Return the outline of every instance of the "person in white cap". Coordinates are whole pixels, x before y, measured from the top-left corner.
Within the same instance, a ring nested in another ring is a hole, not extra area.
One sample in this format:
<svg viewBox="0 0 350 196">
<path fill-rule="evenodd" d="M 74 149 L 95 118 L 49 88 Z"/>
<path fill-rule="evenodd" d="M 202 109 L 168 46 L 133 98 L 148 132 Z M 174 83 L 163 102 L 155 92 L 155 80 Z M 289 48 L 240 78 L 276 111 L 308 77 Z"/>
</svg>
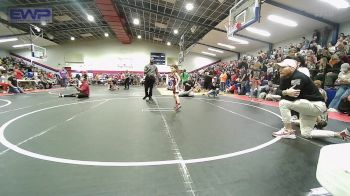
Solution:
<svg viewBox="0 0 350 196">
<path fill-rule="evenodd" d="M 273 136 L 291 139 L 296 139 L 295 130 L 292 129 L 291 122 L 291 109 L 300 113 L 300 129 L 302 137 L 308 138 L 333 137 L 343 138 L 341 139 L 350 139 L 350 132 L 346 129 L 340 132 L 321 130 L 314 129 L 317 117 L 326 111 L 327 109 L 324 99 L 317 88 L 309 77 L 297 70 L 297 61 L 290 59 L 286 59 L 279 64 L 280 80 L 280 85 L 277 94 L 281 95 L 281 101 L 279 102 L 279 106 L 284 126 L 281 130 L 272 133 Z"/>
</svg>

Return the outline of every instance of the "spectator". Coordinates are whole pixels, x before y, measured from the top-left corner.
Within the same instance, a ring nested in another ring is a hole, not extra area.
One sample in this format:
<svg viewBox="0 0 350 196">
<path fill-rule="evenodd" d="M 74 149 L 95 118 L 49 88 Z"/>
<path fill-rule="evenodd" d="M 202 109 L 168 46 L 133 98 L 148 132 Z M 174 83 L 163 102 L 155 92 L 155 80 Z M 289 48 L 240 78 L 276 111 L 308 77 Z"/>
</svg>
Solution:
<svg viewBox="0 0 350 196">
<path fill-rule="evenodd" d="M 232 81 L 231 86 L 225 91 L 228 93 L 234 94 L 234 93 L 236 90 L 236 88 L 233 82 Z"/>
<path fill-rule="evenodd" d="M 347 63 L 345 63 L 341 65 L 341 71 L 339 74 L 338 78 L 335 82 L 336 85 L 339 85 L 339 87 L 334 98 L 333 99 L 330 104 L 329 107 L 328 111 L 337 112 L 337 109 L 341 100 L 350 95 L 350 65 Z"/>
<path fill-rule="evenodd" d="M 315 31 L 314 29 L 313 38 L 313 42 L 314 40 L 316 44 L 320 44 L 320 35 L 321 35 L 320 31 L 316 29 Z"/>
<path fill-rule="evenodd" d="M 305 60 L 303 56 L 299 55 L 294 59 L 296 60 L 298 64 L 298 68 L 297 68 L 300 72 L 305 74 L 306 76 L 310 77 L 310 73 L 309 69 L 305 63 Z"/>
<path fill-rule="evenodd" d="M 205 72 L 204 81 L 204 86 L 203 84 L 204 89 L 208 90 L 210 87 L 212 81 L 212 77 L 213 76 L 209 75 L 209 72 Z"/>
<path fill-rule="evenodd" d="M 243 57 L 243 60 L 239 62 L 238 67 L 239 69 L 244 68 L 247 70 L 248 68 L 247 60 L 246 57 Z"/>
<path fill-rule="evenodd" d="M 208 98 L 209 97 L 213 96 L 214 98 L 219 94 L 219 90 L 220 86 L 216 81 L 213 81 L 209 88 L 210 90 L 209 89 L 207 96 L 208 94 Z"/>
<path fill-rule="evenodd" d="M 223 92 L 225 92 L 226 88 L 227 75 L 226 71 L 223 71 L 220 76 L 220 90 Z"/>
<path fill-rule="evenodd" d="M 7 73 L 5 70 L 1 70 L 3 71 L 0 71 L 0 86 L 2 87 L 3 93 L 6 93 L 8 90 L 9 85 L 7 79 L 8 78 Z"/>
<path fill-rule="evenodd" d="M 341 66 L 343 62 L 339 59 L 338 55 L 334 54 L 335 55 L 332 55 L 331 59 L 327 65 L 325 69 L 325 86 L 334 86 L 334 83 L 337 78 L 340 71 L 340 66 Z"/>
<path fill-rule="evenodd" d="M 304 37 L 302 37 L 302 49 L 304 50 L 308 48 L 309 48 L 310 41 Z"/>
<path fill-rule="evenodd" d="M 23 77 L 25 74 L 20 70 L 18 66 L 17 67 L 16 65 L 14 70 L 16 79 L 19 80 L 23 79 Z"/>
<path fill-rule="evenodd" d="M 321 54 L 318 58 L 320 59 L 324 57 L 327 58 L 327 62 L 330 60 L 332 55 L 331 54 L 328 49 L 329 48 L 324 47 L 326 48 L 324 48 L 321 50 Z"/>
<path fill-rule="evenodd" d="M 3 71 L 7 70 L 1 65 L 1 61 L 0 64 L 0 72 Z M 0 60 L 1 60 L 1 59 L 0 58 Z"/>
<path fill-rule="evenodd" d="M 7 80 L 8 80 L 9 89 L 9 93 L 13 93 L 18 94 L 16 93 L 21 93 L 25 92 L 18 86 L 17 78 L 16 75 L 17 75 L 15 71 L 13 70 L 9 70 L 11 74 L 10 75 Z"/>
<path fill-rule="evenodd" d="M 184 83 L 183 82 L 184 90 L 179 93 L 179 97 L 194 97 L 194 92 L 193 92 L 195 84 L 194 86 L 194 82 L 191 77 Z"/>
<path fill-rule="evenodd" d="M 61 87 L 67 87 L 68 79 L 68 73 L 65 68 L 62 68 L 60 72 L 59 71 L 60 81 Z"/>
<path fill-rule="evenodd" d="M 316 122 L 315 128 L 316 127 L 318 129 L 322 129 L 327 126 L 328 122 L 328 112 L 326 111 L 321 114 L 321 115 L 317 117 Z M 328 96 L 327 98 L 327 94 L 325 90 L 321 88 L 322 84 L 323 83 L 319 80 L 315 80 L 314 83 L 315 85 L 318 89 L 320 93 L 324 99 L 325 102 L 327 102 Z"/>
<path fill-rule="evenodd" d="M 184 69 L 181 74 L 180 76 L 181 78 L 181 82 L 183 86 L 184 84 L 184 83 L 188 81 L 190 76 L 189 75 L 186 71 L 186 69 Z"/>
</svg>

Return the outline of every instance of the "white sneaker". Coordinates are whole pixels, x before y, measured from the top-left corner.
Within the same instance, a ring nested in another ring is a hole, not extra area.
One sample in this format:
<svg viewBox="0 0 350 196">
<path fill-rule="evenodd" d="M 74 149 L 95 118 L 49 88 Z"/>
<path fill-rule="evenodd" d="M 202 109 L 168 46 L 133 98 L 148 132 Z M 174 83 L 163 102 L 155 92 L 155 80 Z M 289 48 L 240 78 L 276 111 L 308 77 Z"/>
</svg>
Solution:
<svg viewBox="0 0 350 196">
<path fill-rule="evenodd" d="M 334 108 L 330 108 L 326 111 L 331 112 L 338 112 L 338 110 Z"/>
<path fill-rule="evenodd" d="M 285 128 L 281 128 L 279 131 L 275 132 L 272 133 L 272 135 L 277 137 L 285 133 L 286 132 Z"/>
<path fill-rule="evenodd" d="M 279 131 L 275 132 L 272 133 L 273 136 L 278 137 L 289 139 L 296 139 L 295 131 L 293 130 L 288 131 L 284 128 L 280 129 Z"/>
<path fill-rule="evenodd" d="M 283 135 L 279 136 L 279 137 L 287 139 L 296 139 L 296 135 L 295 135 L 294 131 L 292 132 L 285 132 Z"/>
</svg>

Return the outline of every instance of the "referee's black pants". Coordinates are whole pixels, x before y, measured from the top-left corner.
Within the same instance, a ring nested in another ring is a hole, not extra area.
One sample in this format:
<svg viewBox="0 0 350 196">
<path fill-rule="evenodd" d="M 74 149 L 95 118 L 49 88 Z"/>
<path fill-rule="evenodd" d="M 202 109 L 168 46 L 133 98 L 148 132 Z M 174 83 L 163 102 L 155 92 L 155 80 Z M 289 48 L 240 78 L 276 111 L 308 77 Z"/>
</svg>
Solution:
<svg viewBox="0 0 350 196">
<path fill-rule="evenodd" d="M 145 97 L 147 97 L 151 98 L 152 96 L 152 91 L 155 81 L 155 77 L 153 76 L 146 76 L 145 81 Z"/>
</svg>

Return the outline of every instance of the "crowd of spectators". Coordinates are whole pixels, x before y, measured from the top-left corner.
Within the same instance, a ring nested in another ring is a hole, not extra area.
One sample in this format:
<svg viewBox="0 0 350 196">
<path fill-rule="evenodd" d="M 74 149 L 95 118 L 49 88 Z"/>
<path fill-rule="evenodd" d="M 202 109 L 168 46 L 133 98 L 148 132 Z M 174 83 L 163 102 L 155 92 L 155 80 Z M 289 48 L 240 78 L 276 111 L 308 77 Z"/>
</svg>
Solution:
<svg viewBox="0 0 350 196">
<path fill-rule="evenodd" d="M 8 93 L 6 92 L 15 93 L 20 93 L 24 90 L 43 89 L 53 88 L 52 87 L 56 82 L 56 78 L 55 74 L 46 71 L 38 68 L 25 62 L 24 60 L 12 57 L 5 57 L 0 59 L 0 87 L 3 93 Z M 23 82 L 23 86 L 19 86 L 18 82 Z"/>
<path fill-rule="evenodd" d="M 104 85 L 105 84 L 112 82 L 117 85 L 120 86 L 125 86 L 126 81 L 127 82 L 131 85 L 144 85 L 144 83 L 145 77 L 143 73 L 133 73 L 127 71 L 114 74 L 94 74 L 92 78 L 90 79 L 92 84 Z M 162 86 L 166 83 L 168 75 L 162 72 L 159 76 L 158 81 L 156 81 L 156 85 Z"/>
<path fill-rule="evenodd" d="M 229 62 L 221 62 L 190 73 L 192 79 L 195 83 L 195 92 L 205 92 L 217 89 L 222 93 L 235 93 L 241 95 L 246 95 L 255 98 L 271 100 L 279 100 L 281 96 L 275 95 L 276 90 L 279 84 L 279 70 L 276 64 L 287 58 L 296 59 L 299 67 L 298 70 L 308 76 L 318 84 L 320 91 L 325 91 L 332 96 L 328 97 L 329 111 L 345 111 L 340 107 L 344 101 L 347 108 L 350 100 L 350 81 L 349 50 L 350 36 L 346 36 L 342 33 L 340 34 L 336 44 L 333 45 L 329 43 L 327 46 L 321 46 L 319 35 L 315 32 L 310 42 L 306 37 L 302 37 L 300 43 L 291 43 L 287 46 L 283 47 L 279 47 L 270 52 L 261 51 L 255 56 L 244 56 L 238 60 L 234 60 Z"/>
<path fill-rule="evenodd" d="M 302 37 L 299 43 L 291 43 L 284 47 L 280 47 L 276 48 L 271 51 L 259 51 L 256 56 L 246 55 L 239 59 L 228 62 L 221 62 L 190 73 L 189 75 L 185 70 L 180 76 L 182 80 L 181 84 L 186 93 L 189 89 L 194 92 L 210 92 L 207 94 L 216 96 L 219 92 L 224 93 L 235 93 L 241 95 L 245 95 L 255 98 L 270 100 L 279 100 L 280 96 L 275 94 L 279 84 L 279 70 L 276 64 L 287 58 L 295 59 L 298 63 L 298 70 L 311 78 L 323 93 L 328 104 L 329 111 L 335 111 L 350 112 L 345 108 L 349 108 L 350 94 L 350 67 L 349 62 L 350 46 L 350 36 L 345 36 L 342 32 L 339 36 L 337 42 L 333 45 L 328 42 L 327 46 L 323 38 L 322 40 L 319 33 L 315 31 L 310 42 L 306 37 Z M 35 81 L 35 86 L 30 88 L 52 88 L 53 84 L 58 84 L 64 87 L 79 80 L 80 73 L 71 77 L 64 68 L 56 73 L 47 72 L 31 65 L 20 59 L 12 57 L 0 58 L 0 88 L 5 92 L 18 93 L 23 91 L 18 85 L 18 81 L 28 80 Z M 112 74 L 95 74 L 89 78 L 89 82 L 93 84 L 105 84 L 124 85 L 127 90 L 129 85 L 142 85 L 144 81 L 144 74 L 137 74 L 126 71 L 122 73 Z M 167 84 L 167 75 L 161 74 L 156 84 Z"/>
</svg>

